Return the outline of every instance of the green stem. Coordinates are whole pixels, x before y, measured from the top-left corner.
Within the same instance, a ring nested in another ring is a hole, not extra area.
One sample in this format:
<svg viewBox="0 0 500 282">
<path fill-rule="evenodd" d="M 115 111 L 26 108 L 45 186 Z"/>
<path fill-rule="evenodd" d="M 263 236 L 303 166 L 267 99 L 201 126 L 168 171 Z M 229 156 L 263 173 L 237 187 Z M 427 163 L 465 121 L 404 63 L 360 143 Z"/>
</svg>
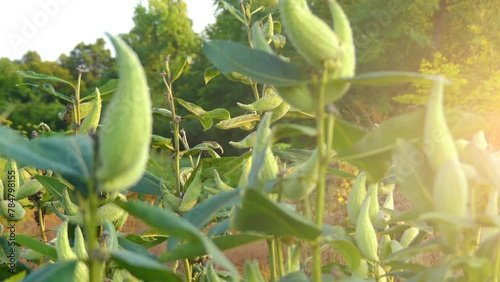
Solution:
<svg viewBox="0 0 500 282">
<path fill-rule="evenodd" d="M 173 127 L 173 131 L 174 145 L 175 150 L 174 155 L 174 173 L 175 179 L 174 188 L 178 195 L 181 195 L 182 191 L 181 189 L 180 174 L 180 130 L 179 125 L 180 121 L 177 118 L 175 107 L 174 99 L 172 91 L 172 84 L 168 83 L 165 76 L 163 76 L 163 80 L 165 85 L 167 89 L 167 96 L 169 104 L 170 110 L 172 114 L 171 126 Z"/>
<path fill-rule="evenodd" d="M 284 264 L 283 253 L 282 243 L 276 238 L 274 239 L 276 246 L 277 261 L 278 267 L 278 277 L 282 278 L 285 274 Z"/>
<path fill-rule="evenodd" d="M 192 280 L 192 271 L 191 266 L 188 259 L 184 259 L 184 265 L 186 278 L 186 282 L 191 282 Z"/>
<path fill-rule="evenodd" d="M 80 197 L 80 201 L 84 210 L 85 228 L 87 247 L 87 251 L 89 255 L 89 277 L 91 282 L 103 281 L 103 268 L 104 264 L 99 254 L 99 245 L 98 238 L 96 230 L 97 224 L 97 210 L 99 206 L 99 199 L 95 189 L 94 183 L 91 183 L 89 191 L 90 191 L 87 200 L 82 196 Z"/>
<path fill-rule="evenodd" d="M 270 274 L 271 282 L 275 282 L 276 280 L 276 262 L 275 257 L 276 249 L 275 240 L 273 239 L 267 239 L 268 248 L 269 254 Z"/>
<path fill-rule="evenodd" d="M 260 99 L 260 96 L 258 88 L 257 83 L 253 83 L 252 85 L 252 89 L 254 94 L 255 101 L 256 101 Z"/>
<path fill-rule="evenodd" d="M 45 230 L 45 218 L 43 213 L 42 206 L 41 208 L 39 204 L 39 206 L 37 211 L 38 213 L 38 218 L 41 234 L 44 242 L 48 242 Z"/>
<path fill-rule="evenodd" d="M 495 266 L 493 270 L 493 280 L 491 281 L 500 281 L 500 251 L 497 247 L 495 251 L 496 252 L 496 256 L 495 260 L 494 265 Z"/>
<path fill-rule="evenodd" d="M 321 81 L 319 81 L 319 86 L 317 98 L 316 120 L 317 136 L 317 148 L 319 156 L 318 161 L 318 173 L 317 178 L 318 180 L 316 192 L 316 218 L 315 222 L 318 228 L 322 231 L 323 223 L 323 217 L 325 206 L 325 195 L 326 185 L 325 180 L 327 168 L 327 154 L 325 146 L 325 124 L 324 119 L 325 97 L 325 86 L 327 79 L 327 72 L 325 69 L 322 74 Z M 322 266 L 321 253 L 321 246 L 320 242 L 316 242 L 313 247 L 313 281 L 317 282 L 321 282 L 321 270 Z"/>
<path fill-rule="evenodd" d="M 79 67 L 78 68 L 78 77 L 76 89 L 76 93 L 74 109 L 74 113 L 76 125 L 75 132 L 78 133 L 79 131 L 79 126 L 81 121 L 80 108 L 80 95 L 81 79 L 83 70 Z"/>
</svg>

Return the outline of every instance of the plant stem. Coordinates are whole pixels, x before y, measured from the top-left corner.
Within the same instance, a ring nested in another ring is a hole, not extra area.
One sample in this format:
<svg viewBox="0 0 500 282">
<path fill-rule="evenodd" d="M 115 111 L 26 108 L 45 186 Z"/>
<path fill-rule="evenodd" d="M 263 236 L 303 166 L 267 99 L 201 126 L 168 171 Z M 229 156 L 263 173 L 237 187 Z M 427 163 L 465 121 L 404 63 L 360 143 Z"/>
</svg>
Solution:
<svg viewBox="0 0 500 282">
<path fill-rule="evenodd" d="M 74 109 L 74 113 L 76 125 L 75 132 L 78 133 L 79 131 L 79 126 L 81 121 L 80 108 L 80 94 L 81 80 L 83 71 L 83 67 L 82 66 L 78 66 L 77 68 L 78 72 L 78 77 L 77 81 L 75 102 Z"/>
<path fill-rule="evenodd" d="M 275 252 L 276 254 L 275 242 L 274 238 L 272 239 L 267 239 L 268 248 L 269 252 L 269 258 L 271 282 L 275 282 L 276 280 L 276 267 Z"/>
<path fill-rule="evenodd" d="M 173 127 L 174 149 L 175 147 L 174 158 L 174 173 L 175 181 L 174 186 L 176 191 L 178 195 L 181 195 L 180 171 L 180 131 L 179 127 L 180 120 L 177 119 L 173 94 L 172 91 L 172 85 L 168 82 L 165 75 L 163 75 L 163 80 L 165 85 L 167 89 L 167 99 L 169 103 L 170 110 L 172 114 L 172 118 L 171 125 Z M 168 67 L 168 62 L 167 65 Z"/>
<path fill-rule="evenodd" d="M 278 272 L 278 277 L 280 278 L 284 276 L 285 274 L 284 265 L 283 252 L 282 243 L 276 238 L 275 237 L 276 251 L 277 256 Z"/>
<path fill-rule="evenodd" d="M 104 264 L 100 257 L 99 252 L 99 244 L 96 230 L 97 224 L 97 212 L 99 204 L 99 199 L 95 187 L 94 183 L 89 184 L 89 190 L 88 197 L 85 199 L 82 195 L 79 200 L 83 209 L 85 224 L 85 231 L 87 247 L 87 251 L 89 255 L 89 278 L 91 282 L 103 281 L 103 268 Z"/>
<path fill-rule="evenodd" d="M 41 207 L 39 206 L 37 211 L 38 213 L 38 218 L 41 234 L 44 241 L 45 242 L 47 242 L 47 238 L 45 230 L 45 218 Z"/>
<path fill-rule="evenodd" d="M 325 203 L 325 195 L 326 185 L 325 181 L 327 166 L 327 157 L 328 157 L 325 146 L 325 124 L 324 119 L 325 97 L 325 86 L 327 79 L 327 72 L 325 69 L 319 82 L 318 88 L 316 116 L 317 140 L 317 148 L 319 156 L 318 161 L 318 168 L 316 196 L 316 201 L 315 222 L 318 228 L 322 231 L 323 223 L 323 218 Z M 317 282 L 321 282 L 322 267 L 321 254 L 321 247 L 320 242 L 316 242 L 313 247 L 313 281 Z"/>
<path fill-rule="evenodd" d="M 253 83 L 252 85 L 252 89 L 254 94 L 255 101 L 259 100 L 260 98 L 259 89 L 258 91 L 257 83 Z"/>
<path fill-rule="evenodd" d="M 184 259 L 184 263 L 186 282 L 191 282 L 192 280 L 192 271 L 191 266 L 188 259 Z"/>
</svg>

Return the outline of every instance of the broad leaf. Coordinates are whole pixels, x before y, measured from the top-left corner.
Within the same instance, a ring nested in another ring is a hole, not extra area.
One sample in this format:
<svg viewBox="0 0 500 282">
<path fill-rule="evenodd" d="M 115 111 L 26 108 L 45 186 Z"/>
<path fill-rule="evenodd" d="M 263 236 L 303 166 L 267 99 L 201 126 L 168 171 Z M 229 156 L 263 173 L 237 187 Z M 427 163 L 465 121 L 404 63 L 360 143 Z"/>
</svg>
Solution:
<svg viewBox="0 0 500 282">
<path fill-rule="evenodd" d="M 43 74 L 39 74 L 32 71 L 17 71 L 16 73 L 24 78 L 26 78 L 36 80 L 42 80 L 46 81 L 63 83 L 69 85 L 74 89 L 76 89 L 75 85 L 65 80 L 55 77 Z"/>
<path fill-rule="evenodd" d="M 146 256 L 143 256 L 137 253 L 122 249 L 117 249 L 115 250 L 111 250 L 110 253 L 111 258 L 118 264 L 118 267 L 123 268 L 130 272 L 131 274 L 140 279 L 148 281 L 183 281 L 173 270 L 168 268 L 161 263 Z"/>
<path fill-rule="evenodd" d="M 37 271 L 30 273 L 22 282 L 42 282 L 65 281 L 73 281 L 74 277 L 75 269 L 78 261 L 66 261 L 50 264 L 42 268 Z"/>
<path fill-rule="evenodd" d="M 203 44 L 203 50 L 208 59 L 217 66 L 219 70 L 225 73 L 234 72 L 238 72 L 249 77 L 254 80 L 261 83 L 270 84 L 277 86 L 288 86 L 301 84 L 307 81 L 306 77 L 298 67 L 289 63 L 285 62 L 277 56 L 269 54 L 263 51 L 257 50 L 236 42 L 220 40 L 221 41 L 208 41 Z"/>
<path fill-rule="evenodd" d="M 112 79 L 99 87 L 98 87 L 102 99 L 109 99 L 112 94 L 116 91 L 119 79 Z M 96 92 L 95 90 L 86 96 L 79 100 L 82 102 L 92 100 L 96 97 Z"/>
<path fill-rule="evenodd" d="M 202 186 L 201 177 L 202 169 L 200 164 L 191 175 L 190 179 L 186 183 L 187 188 L 183 196 L 179 207 L 179 211 L 184 212 L 188 211 L 195 206 L 197 202 L 200 195 Z"/>
<path fill-rule="evenodd" d="M 93 169 L 94 151 L 94 147 L 92 139 L 88 136 L 81 135 L 65 137 L 38 138 L 32 141 L 29 141 L 14 131 L 7 128 L 0 128 L 0 152 L 3 156 L 14 159 L 20 163 L 42 169 L 50 170 L 59 173 L 86 196 L 86 181 L 91 178 Z"/>
<path fill-rule="evenodd" d="M 261 232 L 268 235 L 281 236 L 292 236 L 301 239 L 312 241 L 316 239 L 321 233 L 314 223 L 297 214 L 293 210 L 271 200 L 260 192 L 254 189 L 244 189 L 243 193 L 241 205 L 237 210 L 235 215 L 232 219 L 231 224 L 232 228 L 242 231 L 250 231 Z"/>
<path fill-rule="evenodd" d="M 48 93 L 66 101 L 67 102 L 71 103 L 73 102 L 71 98 L 63 94 L 56 91 L 55 90 L 53 86 L 49 84 L 45 84 L 41 85 L 28 83 L 24 83 L 22 84 L 18 84 L 15 86 L 22 88 L 27 88 L 31 90 L 35 90 L 38 89 L 44 92 Z"/>
<path fill-rule="evenodd" d="M 45 256 L 49 257 L 54 260 L 57 260 L 57 254 L 56 249 L 52 246 L 48 245 L 37 240 L 30 236 L 23 234 L 17 234 L 16 239 L 16 243 L 17 243 L 35 251 L 44 255 Z"/>
<path fill-rule="evenodd" d="M 260 115 L 256 114 L 244 114 L 246 115 L 239 116 L 226 120 L 221 121 L 215 125 L 217 126 L 215 127 L 222 129 L 229 129 L 243 127 L 247 126 L 250 124 L 254 124 L 255 122 L 260 120 Z"/>
<path fill-rule="evenodd" d="M 164 262 L 177 260 L 181 259 L 192 258 L 205 255 L 207 254 L 202 243 L 198 242 L 193 243 L 189 242 L 191 243 L 179 244 L 175 248 L 164 253 L 160 257 L 160 261 Z M 216 246 L 222 251 L 245 245 L 251 243 L 265 239 L 266 238 L 260 235 L 244 234 L 233 234 L 231 235 L 223 236 L 212 239 Z"/>
<path fill-rule="evenodd" d="M 125 202 L 117 201 L 115 203 L 124 209 L 130 214 L 140 219 L 152 227 L 156 228 L 168 235 L 175 236 L 183 240 L 186 240 L 194 242 L 201 241 L 207 253 L 211 254 L 214 261 L 229 271 L 235 280 L 238 276 L 238 272 L 234 265 L 230 262 L 214 244 L 214 243 L 200 233 L 197 228 L 187 221 L 179 217 L 173 212 L 161 209 L 140 201 L 133 201 Z"/>
<path fill-rule="evenodd" d="M 138 193 L 142 194 L 161 195 L 161 179 L 157 177 L 149 171 L 145 171 L 144 175 L 142 177 L 139 181 L 139 182 L 129 189 L 129 191 Z"/>
<path fill-rule="evenodd" d="M 41 175 L 39 175 L 38 174 L 34 176 L 50 193 L 56 200 L 61 201 L 64 189 L 68 189 L 67 185 L 55 178 Z"/>
<path fill-rule="evenodd" d="M 204 70 L 204 78 L 205 84 L 208 84 L 211 80 L 221 74 L 220 73 L 216 68 L 217 67 L 213 66 Z"/>
</svg>

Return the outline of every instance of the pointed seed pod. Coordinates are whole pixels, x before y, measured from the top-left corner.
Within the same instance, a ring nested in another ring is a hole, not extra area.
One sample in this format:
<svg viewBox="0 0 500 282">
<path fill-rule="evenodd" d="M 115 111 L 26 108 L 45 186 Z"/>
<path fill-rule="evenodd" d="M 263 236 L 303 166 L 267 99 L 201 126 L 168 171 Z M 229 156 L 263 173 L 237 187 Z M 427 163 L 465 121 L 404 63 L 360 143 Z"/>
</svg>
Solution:
<svg viewBox="0 0 500 282">
<path fill-rule="evenodd" d="M 347 211 L 349 219 L 352 223 L 356 223 L 364 200 L 366 196 L 366 183 L 367 175 L 364 171 L 359 173 L 350 191 L 347 202 Z"/>
<path fill-rule="evenodd" d="M 314 67 L 321 68 L 325 61 L 334 61 L 338 60 L 340 52 L 340 42 L 333 30 L 322 20 L 310 11 L 305 0 L 280 0 L 279 5 L 281 18 L 285 29 L 285 31 L 293 45 L 302 56 Z"/>
<path fill-rule="evenodd" d="M 6 186 L 4 189 L 4 199 L 6 200 L 15 199 L 18 193 L 20 186 L 20 176 L 16 161 L 12 159 L 7 159 L 6 170 L 7 176 L 6 181 Z"/>
<path fill-rule="evenodd" d="M 68 235 L 68 223 L 67 221 L 63 221 L 60 226 L 57 233 L 56 245 L 56 249 L 58 260 L 59 261 L 63 261 L 76 260 L 77 258 L 76 254 L 73 251 L 70 246 Z"/>
<path fill-rule="evenodd" d="M 370 218 L 371 222 L 375 225 L 377 225 L 378 221 L 378 216 L 380 209 L 378 199 L 378 185 L 377 183 L 373 183 L 369 185 L 368 189 L 367 196 L 370 196 L 371 201 L 369 210 Z"/>
<path fill-rule="evenodd" d="M 447 124 L 445 116 L 443 104 L 444 86 L 444 78 L 440 77 L 435 83 L 435 84 L 430 97 L 427 103 L 423 139 L 426 154 L 430 165 L 436 173 L 448 159 L 458 159 L 458 152 L 453 138 Z"/>
<path fill-rule="evenodd" d="M 404 231 L 402 236 L 400 240 L 401 245 L 405 248 L 407 248 L 419 233 L 419 229 L 415 227 L 410 227 Z"/>
<path fill-rule="evenodd" d="M 67 188 L 66 187 L 63 191 L 61 199 L 61 204 L 63 208 L 66 215 L 78 215 L 79 213 L 79 206 L 73 203 L 68 192 Z"/>
<path fill-rule="evenodd" d="M 93 105 L 89 113 L 85 119 L 83 121 L 79 129 L 79 133 L 82 134 L 88 134 L 96 131 L 97 126 L 98 126 L 101 114 L 101 106 L 102 108 L 101 96 L 100 92 L 98 88 L 96 88 L 96 97 L 95 97 Z"/>
<path fill-rule="evenodd" d="M 129 46 L 120 38 L 108 35 L 116 50 L 120 77 L 116 92 L 104 113 L 102 130 L 99 131 L 98 165 L 96 174 L 102 190 L 106 192 L 115 192 L 124 191 L 139 181 L 142 176 L 148 161 L 152 130 L 152 119 L 151 100 L 145 74 L 137 56 Z"/>
<path fill-rule="evenodd" d="M 106 219 L 112 222 L 119 220 L 126 212 L 122 209 L 113 203 L 108 203 L 98 208 L 97 213 L 97 225 L 102 225 Z M 59 218 L 62 220 L 64 220 L 74 224 L 84 225 L 84 219 L 81 213 L 74 215 L 66 215 L 61 213 L 58 209 L 54 207 L 54 211 Z M 122 201 L 126 201 L 126 197 L 119 193 L 117 197 Z"/>
<path fill-rule="evenodd" d="M 85 245 L 85 241 L 83 235 L 83 234 L 79 225 L 77 225 L 74 232 L 74 251 L 78 259 L 84 261 L 88 259 L 88 254 Z"/>
<path fill-rule="evenodd" d="M 466 174 L 464 172 L 458 159 L 448 159 L 437 172 L 434 180 L 433 189 L 433 198 L 436 211 L 447 213 L 462 217 L 467 216 L 469 193 L 469 186 Z"/>
<path fill-rule="evenodd" d="M 33 195 L 38 192 L 42 189 L 42 185 L 37 179 L 33 179 L 23 184 L 19 189 L 19 191 L 16 197 L 16 200 L 20 200 Z"/>
<path fill-rule="evenodd" d="M 0 215 L 2 216 L 9 221 L 18 221 L 22 219 L 25 215 L 26 212 L 20 203 L 14 200 L 4 200 L 0 202 Z"/>
<path fill-rule="evenodd" d="M 303 163 L 294 168 L 292 172 L 286 177 L 282 185 L 283 196 L 291 200 L 299 200 L 304 198 L 310 194 L 316 187 L 317 185 L 319 165 L 318 166 L 319 153 L 318 149 L 315 149 L 310 157 Z"/>
<path fill-rule="evenodd" d="M 373 262 L 378 261 L 378 257 L 377 253 L 378 247 L 378 242 L 376 233 L 370 219 L 370 208 L 371 200 L 368 194 L 362 205 L 356 226 L 356 230 L 355 232 L 356 238 L 356 242 L 359 250 L 363 257 Z"/>
</svg>

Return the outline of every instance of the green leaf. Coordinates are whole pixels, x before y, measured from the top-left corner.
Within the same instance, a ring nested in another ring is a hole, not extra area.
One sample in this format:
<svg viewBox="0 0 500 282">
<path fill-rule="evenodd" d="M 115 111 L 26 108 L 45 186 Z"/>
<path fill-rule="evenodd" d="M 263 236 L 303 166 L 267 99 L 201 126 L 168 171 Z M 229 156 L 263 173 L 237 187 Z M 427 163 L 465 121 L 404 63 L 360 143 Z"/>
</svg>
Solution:
<svg viewBox="0 0 500 282">
<path fill-rule="evenodd" d="M 120 268 L 124 268 L 137 278 L 149 281 L 183 281 L 174 271 L 168 268 L 161 263 L 146 256 L 143 256 L 137 253 L 122 249 L 116 249 L 109 252 L 112 259 L 117 263 Z"/>
<path fill-rule="evenodd" d="M 175 151 L 172 140 L 171 138 L 167 138 L 162 136 L 156 135 L 153 134 L 152 137 L 151 143 L 151 147 L 155 149 L 167 149 L 173 151 Z"/>
<path fill-rule="evenodd" d="M 229 271 L 235 280 L 238 276 L 238 271 L 234 266 L 210 240 L 202 235 L 200 233 L 197 228 L 187 221 L 179 217 L 173 212 L 152 206 L 144 202 L 138 201 L 133 201 L 125 202 L 117 201 L 115 203 L 124 209 L 130 214 L 140 219 L 152 227 L 156 228 L 168 235 L 175 236 L 182 239 L 194 242 L 201 241 L 205 248 L 206 252 L 211 254 L 214 261 Z M 160 218 L 163 220 L 158 220 Z"/>
<path fill-rule="evenodd" d="M 298 272 L 293 272 L 286 275 L 280 278 L 279 282 L 299 282 L 310 281 L 306 274 L 305 273 L 301 271 L 296 271 Z M 323 280 L 326 281 L 328 280 Z"/>
<path fill-rule="evenodd" d="M 14 159 L 19 162 L 25 165 L 47 170 L 51 170 L 59 173 L 86 196 L 86 180 L 91 178 L 93 169 L 94 151 L 94 145 L 92 139 L 88 136 L 83 135 L 45 138 L 38 138 L 32 141 L 27 140 L 16 132 L 7 128 L 0 128 L 0 152 L 3 156 Z"/>
<path fill-rule="evenodd" d="M 367 132 L 365 129 L 361 128 L 350 123 L 344 120 L 336 119 L 334 124 L 333 149 L 337 151 L 341 151 L 351 147 L 363 137 Z"/>
<path fill-rule="evenodd" d="M 304 136 L 313 137 L 317 135 L 317 130 L 313 127 L 298 124 L 286 123 L 281 123 L 272 127 L 271 129 L 273 133 L 273 143 L 285 138 L 293 138 L 299 136 Z"/>
<path fill-rule="evenodd" d="M 464 162 L 470 164 L 475 167 L 476 171 L 493 186 L 500 192 L 500 176 L 496 162 L 496 161 L 492 156 L 487 150 L 481 149 L 472 143 L 469 143 L 462 152 L 461 156 Z"/>
<path fill-rule="evenodd" d="M 55 90 L 53 86 L 49 84 L 45 84 L 41 85 L 28 83 L 24 83 L 22 84 L 16 84 L 17 87 L 22 88 L 26 88 L 34 91 L 34 90 L 38 89 L 45 92 L 55 96 L 66 101 L 67 102 L 71 103 L 73 102 L 71 98 L 63 94 L 56 91 Z"/>
<path fill-rule="evenodd" d="M 212 66 L 204 70 L 204 78 L 205 84 L 208 84 L 211 80 L 219 75 L 220 75 L 220 73 L 216 68 L 215 66 Z"/>
<path fill-rule="evenodd" d="M 230 112 L 227 110 L 223 108 L 218 108 L 213 110 L 205 112 L 202 116 L 203 118 L 210 119 L 214 119 L 225 120 L 230 119 Z"/>
<path fill-rule="evenodd" d="M 396 177 L 396 182 L 404 195 L 408 198 L 411 203 L 413 208 L 419 213 L 433 210 L 433 198 L 432 193 L 433 181 L 433 175 L 432 170 L 427 163 L 427 160 L 424 153 L 416 145 L 401 139 L 397 139 L 394 150 L 393 151 L 392 158 L 394 165 L 394 173 Z"/>
<path fill-rule="evenodd" d="M 238 10 L 237 10 L 231 5 L 225 1 L 224 0 L 220 0 L 219 3 L 223 5 L 226 10 L 230 12 L 232 16 L 242 23 L 246 25 L 246 21 L 244 15 Z"/>
<path fill-rule="evenodd" d="M 202 116 L 202 115 L 207 112 L 204 110 L 199 106 L 193 103 L 188 102 L 179 98 L 176 98 L 176 100 L 179 104 L 191 113 L 195 115 L 196 116 Z"/>
<path fill-rule="evenodd" d="M 217 66 L 220 71 L 225 73 L 234 72 L 238 72 L 249 77 L 254 80 L 261 83 L 270 84 L 277 86 L 289 86 L 301 84 L 307 82 L 306 77 L 298 67 L 292 64 L 285 62 L 277 56 L 269 54 L 263 51 L 257 50 L 236 42 L 220 40 L 221 41 L 208 41 L 203 43 L 203 50 L 208 59 Z"/>
<path fill-rule="evenodd" d="M 16 73 L 24 78 L 26 78 L 36 80 L 41 80 L 53 82 L 58 82 L 63 83 L 69 85 L 74 89 L 76 89 L 76 87 L 71 83 L 65 80 L 55 77 L 43 74 L 39 74 L 32 71 L 17 71 Z"/>
<path fill-rule="evenodd" d="M 196 169 L 186 184 L 187 188 L 183 196 L 179 207 L 179 211 L 184 212 L 188 211 L 195 206 L 198 201 L 201 191 L 202 186 L 201 177 L 202 169 L 200 164 Z"/>
<path fill-rule="evenodd" d="M 244 269 L 245 281 L 260 282 L 264 282 L 266 281 L 263 277 L 260 270 L 259 264 L 257 260 L 250 262 L 247 259 L 245 262 Z"/>
<path fill-rule="evenodd" d="M 243 149 L 252 148 L 255 143 L 256 137 L 256 131 L 254 131 L 246 136 L 243 140 L 237 142 L 231 141 L 228 143 L 232 146 L 238 149 Z"/>
<path fill-rule="evenodd" d="M 420 80 L 436 80 L 437 76 L 433 75 L 428 75 L 416 72 L 385 71 L 378 72 L 374 72 L 361 74 L 351 78 L 342 78 L 338 80 L 344 82 L 349 82 L 353 84 L 365 85 L 374 86 L 381 86 L 412 82 Z"/>
<path fill-rule="evenodd" d="M 29 274 L 22 282 L 42 282 L 65 281 L 74 281 L 74 276 L 75 268 L 78 261 L 66 261 L 50 264 L 36 271 Z"/>
<path fill-rule="evenodd" d="M 221 192 L 207 200 L 197 205 L 182 217 L 196 227 L 200 229 L 206 225 L 216 216 L 218 212 L 229 207 L 233 206 L 237 204 L 240 196 L 240 190 L 235 190 L 227 192 Z"/>
<path fill-rule="evenodd" d="M 119 246 L 118 245 L 122 248 L 128 251 L 139 254 L 140 256 L 147 257 L 151 259 L 156 260 L 156 256 L 151 253 L 143 246 L 127 239 L 126 238 L 118 237 L 117 239 L 116 246 Z M 119 248 L 111 248 L 111 246 L 107 248 L 109 248 L 114 250 Z"/>
<path fill-rule="evenodd" d="M 291 236 L 305 240 L 314 241 L 321 233 L 314 223 L 304 218 L 296 213 L 292 210 L 282 205 L 272 201 L 262 193 L 254 189 L 244 189 L 243 193 L 241 205 L 237 210 L 231 222 L 231 227 L 241 231 L 250 231 L 261 232 L 268 235 L 281 236 Z"/>
<path fill-rule="evenodd" d="M 143 194 L 157 195 L 161 195 L 161 182 L 162 180 L 150 172 L 149 171 L 145 171 L 144 175 L 142 177 L 139 181 L 139 182 L 129 189 L 132 192 Z"/>
<path fill-rule="evenodd" d="M 221 150 L 221 153 L 223 153 L 223 149 L 218 143 L 210 141 L 205 141 L 186 151 L 182 152 L 182 155 L 192 155 L 190 156 L 196 155 L 204 151 L 208 152 L 212 158 L 220 158 L 220 156 L 214 151 L 217 150 Z"/>
<path fill-rule="evenodd" d="M 61 201 L 64 189 L 69 189 L 68 186 L 59 180 L 55 178 L 41 175 L 38 174 L 34 176 L 50 193 L 56 200 Z"/>
<path fill-rule="evenodd" d="M 260 115 L 256 114 L 247 114 L 240 116 L 236 117 L 226 120 L 221 121 L 215 125 L 217 128 L 224 129 L 229 129 L 247 126 L 256 122 L 260 120 Z"/>
<path fill-rule="evenodd" d="M 35 251 L 44 255 L 45 256 L 49 257 L 54 260 L 57 260 L 57 253 L 55 248 L 39 241 L 30 236 L 23 234 L 17 234 L 16 239 L 16 243 L 17 243 Z"/>
<path fill-rule="evenodd" d="M 160 261 L 166 262 L 189 258 L 192 258 L 205 255 L 207 254 L 202 243 L 200 242 L 194 242 L 196 243 L 189 242 L 191 243 L 180 244 L 164 253 L 160 257 Z M 260 235 L 244 234 L 233 234 L 231 235 L 217 237 L 212 240 L 218 248 L 222 251 L 228 250 L 237 247 L 265 239 L 266 238 Z"/>
<path fill-rule="evenodd" d="M 109 81 L 99 87 L 98 88 L 100 92 L 102 100 L 103 99 L 109 99 L 112 94 L 116 91 L 119 80 L 117 79 L 110 79 Z M 82 102 L 92 100 L 96 97 L 96 90 L 95 90 L 86 96 L 79 100 Z"/>
<path fill-rule="evenodd" d="M 237 102 L 237 105 L 242 108 L 248 111 L 255 111 L 261 113 L 265 111 L 269 111 L 278 107 L 283 101 L 281 97 L 275 92 L 271 92 L 254 102 L 250 104 L 245 104 Z"/>
</svg>

